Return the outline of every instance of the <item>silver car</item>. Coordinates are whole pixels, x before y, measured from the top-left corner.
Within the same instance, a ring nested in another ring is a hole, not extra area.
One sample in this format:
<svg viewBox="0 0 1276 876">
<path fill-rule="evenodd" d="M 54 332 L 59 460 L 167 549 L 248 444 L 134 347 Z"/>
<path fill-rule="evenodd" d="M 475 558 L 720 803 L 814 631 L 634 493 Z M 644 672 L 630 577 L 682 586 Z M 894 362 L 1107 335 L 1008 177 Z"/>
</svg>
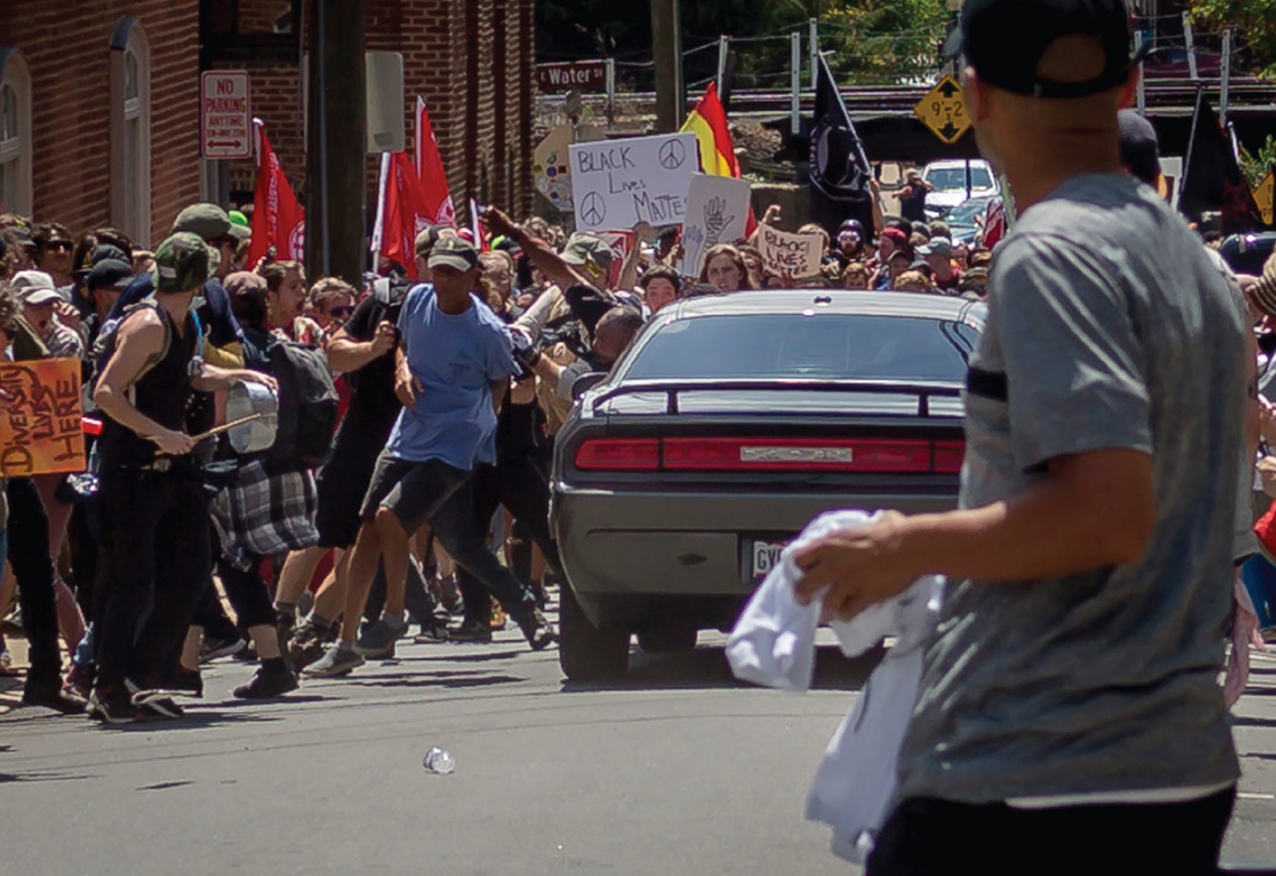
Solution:
<svg viewBox="0 0 1276 876">
<path fill-rule="evenodd" d="M 561 664 L 568 679 L 593 680 L 622 676 L 627 669 L 631 633 L 646 651 L 691 649 L 701 629 L 729 629 L 758 583 L 776 563 L 782 546 L 819 513 L 837 508 L 940 510 L 955 506 L 964 451 L 961 396 L 969 358 L 984 324 L 985 306 L 954 298 L 906 293 L 809 290 L 749 292 L 684 300 L 661 310 L 611 372 L 585 392 L 556 438 L 551 514 L 567 578 L 561 609 Z"/>
</svg>

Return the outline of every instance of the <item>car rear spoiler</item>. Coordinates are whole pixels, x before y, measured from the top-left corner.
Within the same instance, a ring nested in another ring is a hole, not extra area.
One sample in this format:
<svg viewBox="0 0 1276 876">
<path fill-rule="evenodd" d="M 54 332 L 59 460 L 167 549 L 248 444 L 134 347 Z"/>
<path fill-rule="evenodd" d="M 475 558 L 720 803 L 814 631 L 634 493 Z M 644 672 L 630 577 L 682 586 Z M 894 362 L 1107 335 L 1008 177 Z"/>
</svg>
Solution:
<svg viewBox="0 0 1276 876">
<path fill-rule="evenodd" d="M 643 393 L 661 392 L 667 395 L 667 414 L 679 414 L 678 396 L 682 392 L 772 390 L 788 390 L 834 392 L 852 392 L 895 394 L 916 394 L 918 398 L 918 416 L 929 416 L 929 401 L 932 396 L 959 398 L 963 387 L 959 384 L 932 384 L 904 381 L 826 380 L 793 380 L 722 379 L 672 382 L 660 380 L 631 381 L 604 391 L 590 401 L 592 410 L 596 411 L 602 403 L 621 396 Z"/>
</svg>

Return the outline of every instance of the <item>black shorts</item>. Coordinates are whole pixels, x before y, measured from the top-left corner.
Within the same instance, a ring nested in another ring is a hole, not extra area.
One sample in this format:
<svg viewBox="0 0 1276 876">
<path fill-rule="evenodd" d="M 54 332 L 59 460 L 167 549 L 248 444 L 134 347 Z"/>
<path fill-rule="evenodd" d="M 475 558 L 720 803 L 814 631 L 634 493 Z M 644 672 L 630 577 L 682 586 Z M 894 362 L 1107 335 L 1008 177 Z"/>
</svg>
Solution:
<svg viewBox="0 0 1276 876">
<path fill-rule="evenodd" d="M 420 462 L 407 461 L 393 457 L 387 449 L 378 457 L 372 479 L 363 500 L 361 516 L 364 521 L 373 520 L 379 507 L 385 507 L 394 512 L 404 530 L 410 535 L 427 522 L 446 501 L 470 477 L 470 472 L 457 469 L 437 459 Z"/>
<path fill-rule="evenodd" d="M 326 548 L 348 548 L 354 544 L 362 521 L 361 514 L 363 500 L 385 442 L 384 436 L 369 435 L 356 429 L 342 428 L 338 433 L 332 455 L 317 474 L 317 501 L 316 524 L 319 534 L 319 545 Z"/>
</svg>

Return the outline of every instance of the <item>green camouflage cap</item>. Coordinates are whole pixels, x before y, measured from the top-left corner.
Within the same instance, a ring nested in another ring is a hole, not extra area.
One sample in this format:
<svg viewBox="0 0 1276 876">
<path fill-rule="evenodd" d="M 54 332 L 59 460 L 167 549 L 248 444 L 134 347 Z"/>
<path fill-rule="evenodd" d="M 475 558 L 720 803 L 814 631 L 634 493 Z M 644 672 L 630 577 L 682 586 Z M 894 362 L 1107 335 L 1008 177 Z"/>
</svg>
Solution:
<svg viewBox="0 0 1276 876">
<path fill-rule="evenodd" d="M 205 202 L 188 206 L 178 214 L 171 229 L 171 233 L 186 232 L 194 233 L 204 241 L 210 241 L 227 236 L 233 236 L 240 240 L 251 235 L 251 231 L 248 227 L 233 223 L 225 210 L 215 204 Z"/>
<path fill-rule="evenodd" d="M 164 240 L 155 252 L 154 282 L 156 290 L 163 293 L 176 293 L 200 289 L 213 276 L 220 261 L 219 254 L 205 243 L 197 234 L 189 232 L 179 232 Z"/>
<path fill-rule="evenodd" d="M 577 232 L 572 234 L 568 240 L 561 256 L 565 263 L 575 266 L 583 266 L 591 263 L 604 273 L 609 270 L 613 259 L 613 253 L 609 245 L 598 236 L 591 234 Z"/>
</svg>

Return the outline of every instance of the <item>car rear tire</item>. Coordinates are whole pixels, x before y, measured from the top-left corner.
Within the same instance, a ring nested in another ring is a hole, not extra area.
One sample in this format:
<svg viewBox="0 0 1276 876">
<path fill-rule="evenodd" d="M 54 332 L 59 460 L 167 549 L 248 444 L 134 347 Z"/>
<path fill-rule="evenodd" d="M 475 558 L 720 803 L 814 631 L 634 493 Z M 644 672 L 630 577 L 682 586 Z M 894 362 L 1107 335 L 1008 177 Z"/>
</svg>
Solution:
<svg viewBox="0 0 1276 876">
<path fill-rule="evenodd" d="M 630 633 L 625 625 L 614 622 L 605 622 L 600 626 L 594 625 L 582 610 L 570 585 L 561 587 L 559 628 L 560 667 L 569 681 L 603 681 L 623 678 L 628 670 Z"/>
<path fill-rule="evenodd" d="M 638 642 L 643 651 L 650 653 L 687 652 L 695 649 L 698 637 L 698 625 L 693 621 L 680 621 L 667 621 L 638 631 Z"/>
</svg>

